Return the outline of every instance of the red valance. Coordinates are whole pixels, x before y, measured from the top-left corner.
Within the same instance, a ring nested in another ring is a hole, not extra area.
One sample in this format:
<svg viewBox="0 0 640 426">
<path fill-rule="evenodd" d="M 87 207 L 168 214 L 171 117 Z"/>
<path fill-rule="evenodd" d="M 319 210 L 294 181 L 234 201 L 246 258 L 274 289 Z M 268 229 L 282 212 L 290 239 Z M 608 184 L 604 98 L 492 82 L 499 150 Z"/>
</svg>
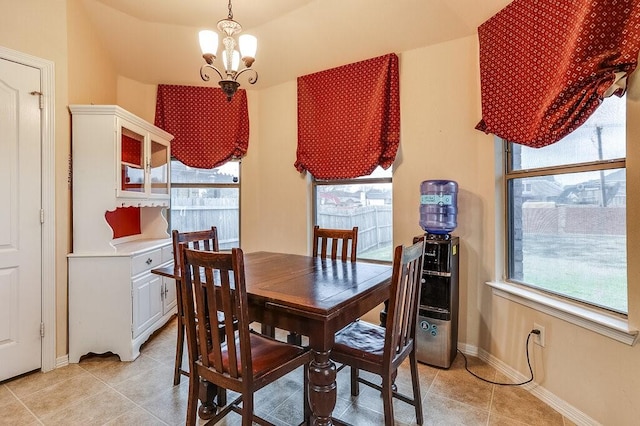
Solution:
<svg viewBox="0 0 640 426">
<path fill-rule="evenodd" d="M 379 165 L 386 169 L 392 165 L 399 145 L 400 121 L 398 68 L 398 57 L 394 53 L 383 56 L 304 76 L 298 78 L 298 139 L 296 169 L 301 172 L 307 169 L 316 179 L 345 179 L 368 175 Z"/>
<path fill-rule="evenodd" d="M 155 125 L 170 133 L 174 136 L 171 146 L 172 156 L 190 167 L 203 168 L 211 168 L 219 166 L 233 158 L 241 158 L 247 153 L 249 139 L 249 123 L 246 92 L 241 89 L 236 92 L 231 101 L 227 101 L 226 95 L 218 88 L 172 85 L 158 85 Z"/>
<path fill-rule="evenodd" d="M 514 142 L 532 147 L 540 147 L 557 142 L 585 122 L 607 95 L 624 95 L 626 78 L 636 67 L 640 45 L 640 6 L 638 0 L 515 0 L 479 27 L 481 88 L 482 92 L 482 119 L 476 128 Z"/>
</svg>

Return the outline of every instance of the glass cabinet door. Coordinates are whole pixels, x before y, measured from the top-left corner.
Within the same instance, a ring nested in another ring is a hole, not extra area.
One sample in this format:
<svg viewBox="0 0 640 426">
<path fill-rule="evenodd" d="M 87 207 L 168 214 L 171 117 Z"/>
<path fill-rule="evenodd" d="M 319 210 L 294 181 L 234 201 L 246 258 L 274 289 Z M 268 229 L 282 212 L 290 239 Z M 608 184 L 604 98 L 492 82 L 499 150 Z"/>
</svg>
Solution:
<svg viewBox="0 0 640 426">
<path fill-rule="evenodd" d="M 169 194 L 169 149 L 167 144 L 151 139 L 150 166 L 150 176 L 151 194 Z"/>
<path fill-rule="evenodd" d="M 121 127 L 121 159 L 120 157 L 121 168 L 120 191 L 138 193 L 145 193 L 144 136 L 137 133 L 127 128 Z"/>
</svg>

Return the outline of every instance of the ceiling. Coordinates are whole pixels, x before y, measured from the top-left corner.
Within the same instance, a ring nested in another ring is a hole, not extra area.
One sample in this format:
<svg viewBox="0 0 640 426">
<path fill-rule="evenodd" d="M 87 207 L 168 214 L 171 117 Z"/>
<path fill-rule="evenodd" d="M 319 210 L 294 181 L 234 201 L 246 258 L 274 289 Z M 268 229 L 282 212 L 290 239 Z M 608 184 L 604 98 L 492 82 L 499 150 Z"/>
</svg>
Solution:
<svg viewBox="0 0 640 426">
<path fill-rule="evenodd" d="M 292 80 L 299 76 L 393 52 L 397 53 L 475 34 L 478 26 L 508 4 L 509 0 L 233 0 L 233 18 L 243 26 L 243 32 L 255 35 L 258 40 L 258 50 L 253 68 L 260 74 L 255 88 L 264 88 Z M 207 85 L 200 79 L 199 68 L 204 63 L 198 44 L 198 33 L 202 28 L 215 29 L 216 22 L 228 16 L 228 0 L 82 0 L 92 25 L 112 58 L 120 75 L 147 84 L 172 84 Z M 241 76 L 239 82 L 247 87 Z"/>
</svg>

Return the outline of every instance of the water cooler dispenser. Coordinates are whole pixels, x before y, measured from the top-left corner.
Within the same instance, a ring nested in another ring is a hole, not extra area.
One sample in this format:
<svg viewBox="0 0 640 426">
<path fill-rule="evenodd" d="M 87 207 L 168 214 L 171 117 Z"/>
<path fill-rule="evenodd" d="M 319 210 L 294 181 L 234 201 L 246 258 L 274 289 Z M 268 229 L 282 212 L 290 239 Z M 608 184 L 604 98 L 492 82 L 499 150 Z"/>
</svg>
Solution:
<svg viewBox="0 0 640 426">
<path fill-rule="evenodd" d="M 425 252 L 423 266 L 422 285 L 419 309 L 417 319 L 416 336 L 418 361 L 431 365 L 443 368 L 449 368 L 457 353 L 458 317 L 459 294 L 458 289 L 459 249 L 459 238 L 448 235 L 429 234 L 425 235 Z"/>
<path fill-rule="evenodd" d="M 457 227 L 457 183 L 453 181 L 439 180 L 422 182 L 421 189 L 420 226 L 426 231 L 421 294 L 416 327 L 417 358 L 420 362 L 443 368 L 449 368 L 455 358 L 457 352 L 459 289 L 458 273 L 459 269 L 459 238 L 450 234 Z"/>
</svg>

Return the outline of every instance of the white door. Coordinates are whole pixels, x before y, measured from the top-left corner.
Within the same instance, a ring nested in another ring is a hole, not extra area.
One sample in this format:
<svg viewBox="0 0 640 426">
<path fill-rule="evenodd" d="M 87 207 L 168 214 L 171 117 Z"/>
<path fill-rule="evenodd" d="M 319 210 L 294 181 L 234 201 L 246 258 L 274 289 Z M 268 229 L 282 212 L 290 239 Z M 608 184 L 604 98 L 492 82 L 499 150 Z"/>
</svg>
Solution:
<svg viewBox="0 0 640 426">
<path fill-rule="evenodd" d="M 0 381 L 41 367 L 42 346 L 40 327 L 42 320 L 42 281 L 41 178 L 41 118 L 39 105 L 40 77 L 39 69 L 0 59 L 0 367 Z"/>
</svg>

